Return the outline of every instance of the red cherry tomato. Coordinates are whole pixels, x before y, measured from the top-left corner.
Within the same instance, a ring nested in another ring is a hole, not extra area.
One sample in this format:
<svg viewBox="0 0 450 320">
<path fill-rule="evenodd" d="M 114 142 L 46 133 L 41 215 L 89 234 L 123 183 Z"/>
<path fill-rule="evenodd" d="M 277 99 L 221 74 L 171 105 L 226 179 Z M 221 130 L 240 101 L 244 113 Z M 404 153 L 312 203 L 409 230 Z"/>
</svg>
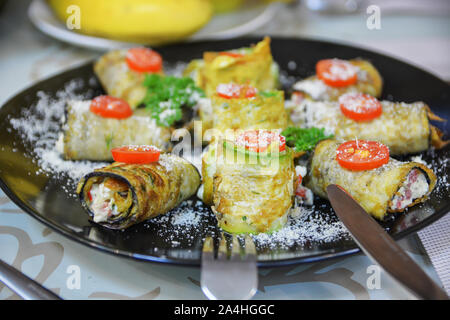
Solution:
<svg viewBox="0 0 450 320">
<path fill-rule="evenodd" d="M 248 150 L 255 152 L 264 152 L 273 143 L 279 143 L 279 152 L 286 151 L 286 141 L 285 137 L 281 135 L 276 132 L 265 130 L 252 130 L 250 131 L 246 131 L 239 135 L 236 139 L 236 144 L 244 147 Z"/>
<path fill-rule="evenodd" d="M 122 162 L 130 164 L 143 164 L 155 162 L 159 160 L 160 150 L 154 146 L 140 145 L 136 146 L 131 145 L 125 146 L 111 149 L 111 151 L 114 161 L 118 162 Z"/>
<path fill-rule="evenodd" d="M 97 97 L 92 100 L 90 107 L 90 111 L 100 116 L 105 118 L 109 118 L 124 119 L 130 117 L 133 113 L 132 109 L 126 101 L 119 98 L 103 95 Z"/>
<path fill-rule="evenodd" d="M 244 54 L 232 52 L 224 51 L 225 52 L 220 52 L 219 55 L 224 55 L 229 56 L 235 58 L 240 58 L 244 56 Z"/>
<path fill-rule="evenodd" d="M 255 96 L 257 92 L 257 89 L 255 87 L 249 86 L 245 86 L 241 91 L 241 93 L 243 89 L 244 90 L 245 96 L 245 98 L 251 98 Z"/>
<path fill-rule="evenodd" d="M 382 106 L 380 102 L 374 97 L 367 94 L 359 93 L 348 93 L 343 95 L 339 99 L 340 109 L 345 116 L 356 121 L 369 121 L 381 116 L 382 112 Z"/>
<path fill-rule="evenodd" d="M 298 187 L 296 189 L 295 194 L 300 197 L 305 198 L 306 198 L 306 190 L 308 190 L 304 187 L 300 185 L 298 185 Z"/>
<path fill-rule="evenodd" d="M 247 98 L 251 98 L 255 96 L 257 92 L 257 89 L 249 85 L 241 85 L 233 83 L 229 83 L 227 84 L 219 84 L 216 89 L 217 94 L 221 97 L 223 98 L 230 99 Z"/>
<path fill-rule="evenodd" d="M 296 181 L 294 187 L 295 185 L 295 193 L 296 195 L 301 197 L 306 198 L 306 188 L 301 185 L 303 177 L 299 174 Z"/>
<path fill-rule="evenodd" d="M 219 84 L 216 89 L 217 94 L 221 97 L 224 98 L 230 99 L 235 98 L 239 98 L 241 89 L 240 85 L 232 83 L 228 83 L 230 84 Z"/>
<path fill-rule="evenodd" d="M 302 92 L 296 91 L 292 93 L 291 98 L 292 102 L 293 102 L 297 105 L 301 104 L 305 99 L 305 94 Z"/>
<path fill-rule="evenodd" d="M 337 148 L 336 155 L 336 159 L 342 167 L 354 171 L 359 171 L 375 169 L 389 162 L 389 149 L 385 145 L 375 141 L 355 140 L 351 141 L 348 141 L 342 144 Z"/>
<path fill-rule="evenodd" d="M 126 57 L 126 61 L 130 69 L 139 72 L 158 72 L 162 70 L 162 58 L 160 54 L 155 51 L 148 48 L 142 47 L 138 47 L 136 48 L 132 48 L 127 51 Z"/>
<path fill-rule="evenodd" d="M 344 60 L 336 59 L 327 59 L 325 60 L 320 60 L 316 65 L 316 71 L 317 77 L 330 86 L 337 87 L 343 87 L 351 85 L 357 82 L 357 71 L 356 67 L 349 62 Z"/>
</svg>

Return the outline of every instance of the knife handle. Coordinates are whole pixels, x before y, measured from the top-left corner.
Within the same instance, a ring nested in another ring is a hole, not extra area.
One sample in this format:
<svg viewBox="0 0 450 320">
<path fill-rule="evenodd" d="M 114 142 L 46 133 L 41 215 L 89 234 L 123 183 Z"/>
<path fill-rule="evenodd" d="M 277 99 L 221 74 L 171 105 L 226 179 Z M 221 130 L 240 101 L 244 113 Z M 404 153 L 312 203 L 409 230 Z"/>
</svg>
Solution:
<svg viewBox="0 0 450 320">
<path fill-rule="evenodd" d="M 21 297 L 26 300 L 61 300 L 60 297 L 44 287 L 40 284 L 6 263 L 0 259 L 0 281 L 2 282 L 9 288 Z"/>
<path fill-rule="evenodd" d="M 383 268 L 383 270 L 421 299 L 442 300 L 447 300 L 449 299 L 444 290 L 437 285 L 391 237 L 345 190 L 337 185 L 330 184 L 327 188 L 327 195 L 336 214 L 352 236 L 357 244 L 366 254 L 370 258 L 376 263 Z"/>
</svg>

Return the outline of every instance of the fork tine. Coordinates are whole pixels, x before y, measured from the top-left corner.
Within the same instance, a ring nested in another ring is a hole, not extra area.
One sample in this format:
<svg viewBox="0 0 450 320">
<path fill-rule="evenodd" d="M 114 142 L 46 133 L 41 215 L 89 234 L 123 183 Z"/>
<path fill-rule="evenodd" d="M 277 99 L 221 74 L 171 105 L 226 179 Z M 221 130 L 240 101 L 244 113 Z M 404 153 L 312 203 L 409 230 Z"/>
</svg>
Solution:
<svg viewBox="0 0 450 320">
<path fill-rule="evenodd" d="M 248 259 L 256 259 L 256 250 L 254 242 L 252 238 L 247 234 L 245 237 L 245 258 Z"/>
<path fill-rule="evenodd" d="M 248 253 L 246 260 L 241 259 L 240 251 L 242 252 L 240 237 L 233 236 L 232 240 L 231 255 L 231 259 L 227 259 L 228 254 L 227 239 L 222 233 L 219 245 L 217 259 L 214 259 L 214 251 L 212 239 L 206 238 L 204 244 L 200 282 L 202 290 L 208 299 L 224 299 L 228 300 L 247 299 L 251 298 L 256 294 L 258 286 L 258 279 L 256 259 L 256 251 L 252 239 L 247 236 L 245 240 Z"/>
<path fill-rule="evenodd" d="M 202 261 L 205 261 L 214 259 L 214 244 L 213 239 L 211 236 L 207 236 L 209 237 L 206 237 L 204 242 L 203 245 L 202 254 L 202 258 L 201 256 Z"/>
<path fill-rule="evenodd" d="M 206 237 L 204 243 L 203 242 L 203 247 L 202 251 L 205 253 L 206 252 L 213 252 L 214 248 L 213 240 L 211 236 L 207 236 L 209 237 Z"/>
<path fill-rule="evenodd" d="M 218 255 L 217 258 L 221 260 L 225 260 L 227 257 L 227 244 L 226 239 L 223 233 L 221 235 L 221 239 L 219 245 L 218 251 Z"/>
<path fill-rule="evenodd" d="M 241 259 L 240 250 L 240 244 L 238 239 L 237 236 L 233 235 L 232 242 L 231 260 L 239 260 Z"/>
</svg>

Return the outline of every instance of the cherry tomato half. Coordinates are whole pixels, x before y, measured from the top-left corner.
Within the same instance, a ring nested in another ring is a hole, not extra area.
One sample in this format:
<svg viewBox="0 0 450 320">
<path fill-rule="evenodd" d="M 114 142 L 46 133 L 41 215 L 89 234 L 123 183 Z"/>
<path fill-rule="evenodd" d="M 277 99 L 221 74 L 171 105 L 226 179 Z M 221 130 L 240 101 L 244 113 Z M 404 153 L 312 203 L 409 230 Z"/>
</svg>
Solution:
<svg viewBox="0 0 450 320">
<path fill-rule="evenodd" d="M 160 54 L 155 51 L 148 48 L 142 47 L 138 47 L 136 48 L 132 48 L 127 51 L 126 57 L 126 61 L 130 69 L 139 72 L 158 72 L 162 70 L 162 58 Z"/>
<path fill-rule="evenodd" d="M 109 118 L 124 119 L 130 117 L 133 113 L 132 109 L 126 101 L 122 99 L 104 95 L 96 97 L 92 101 L 90 107 L 90 111 L 100 116 L 105 118 Z"/>
<path fill-rule="evenodd" d="M 330 86 L 337 87 L 343 87 L 351 85 L 357 82 L 357 68 L 347 61 L 338 59 L 326 59 L 324 60 L 320 60 L 316 65 L 316 71 L 317 77 L 321 80 L 326 84 Z"/>
<path fill-rule="evenodd" d="M 234 83 L 228 83 L 226 84 L 219 84 L 216 89 L 217 94 L 221 97 L 224 98 L 228 99 L 247 98 L 251 98 L 255 96 L 258 90 L 254 87 L 249 85 L 241 85 Z"/>
<path fill-rule="evenodd" d="M 380 102 L 374 97 L 367 94 L 359 93 L 348 93 L 343 95 L 339 99 L 340 109 L 345 116 L 356 121 L 369 121 L 379 117 L 382 113 L 382 106 Z"/>
<path fill-rule="evenodd" d="M 379 167 L 389 162 L 389 150 L 387 146 L 376 141 L 356 140 L 352 140 L 344 143 L 339 146 L 336 151 L 336 159 L 340 165 L 344 168 L 355 171 L 371 170 Z"/>
<path fill-rule="evenodd" d="M 236 144 L 244 147 L 248 150 L 255 152 L 264 152 L 273 143 L 278 143 L 279 147 L 279 152 L 286 151 L 286 141 L 285 137 L 275 132 L 267 130 L 251 130 L 241 133 L 236 139 Z"/>
<path fill-rule="evenodd" d="M 130 164 L 143 164 L 155 162 L 159 160 L 160 154 L 160 150 L 154 146 L 142 145 L 130 145 L 128 146 L 124 146 L 112 149 L 111 151 L 114 161 L 118 162 L 122 162 Z"/>
<path fill-rule="evenodd" d="M 240 58 L 244 56 L 244 54 L 234 52 L 224 51 L 225 52 L 220 52 L 219 55 L 224 55 L 229 56 L 235 58 Z"/>
</svg>

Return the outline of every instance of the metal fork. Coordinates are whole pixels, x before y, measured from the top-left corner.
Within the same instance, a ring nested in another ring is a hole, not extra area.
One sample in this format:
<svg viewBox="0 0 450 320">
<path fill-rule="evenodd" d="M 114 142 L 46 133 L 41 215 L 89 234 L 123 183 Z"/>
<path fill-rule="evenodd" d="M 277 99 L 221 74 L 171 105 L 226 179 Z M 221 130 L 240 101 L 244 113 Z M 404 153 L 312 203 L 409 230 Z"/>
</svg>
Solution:
<svg viewBox="0 0 450 320">
<path fill-rule="evenodd" d="M 201 287 L 204 294 L 211 300 L 244 300 L 252 298 L 257 291 L 258 283 L 258 278 L 256 260 L 256 251 L 254 243 L 250 236 L 246 235 L 244 239 L 245 245 L 242 249 L 236 236 L 232 236 L 232 241 L 231 254 L 228 254 L 227 241 L 222 233 L 216 259 L 214 252 L 214 243 L 212 237 L 207 237 L 203 245 L 201 276 Z"/>
</svg>

